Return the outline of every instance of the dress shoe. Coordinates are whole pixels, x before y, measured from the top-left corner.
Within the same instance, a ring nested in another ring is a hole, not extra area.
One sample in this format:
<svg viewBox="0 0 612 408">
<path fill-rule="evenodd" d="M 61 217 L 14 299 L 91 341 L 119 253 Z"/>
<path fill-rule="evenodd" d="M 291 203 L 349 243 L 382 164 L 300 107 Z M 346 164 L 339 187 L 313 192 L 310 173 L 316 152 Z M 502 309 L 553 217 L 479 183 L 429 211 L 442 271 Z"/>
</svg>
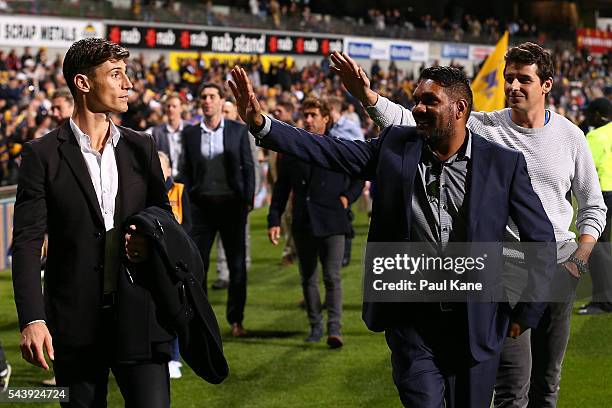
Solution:
<svg viewBox="0 0 612 408">
<path fill-rule="evenodd" d="M 327 342 L 328 346 L 332 349 L 336 349 L 342 347 L 343 345 L 343 341 L 342 336 L 338 335 L 329 335 L 327 338 Z"/>
<path fill-rule="evenodd" d="M 328 326 L 328 332 L 327 343 L 328 345 L 331 349 L 335 349 L 339 348 L 343 346 L 343 341 L 341 331 L 339 326 L 335 325 L 331 325 L 331 327 Z"/>
<path fill-rule="evenodd" d="M 311 326 L 311 330 L 309 336 L 305 338 L 304 342 L 318 342 L 322 339 L 323 335 L 323 329 L 322 325 L 313 325 L 315 326 Z"/>
<path fill-rule="evenodd" d="M 284 255 L 281 259 L 281 266 L 283 267 L 287 267 L 293 264 L 294 262 L 293 256 L 290 254 L 286 254 L 288 255 Z"/>
<path fill-rule="evenodd" d="M 218 279 L 210 286 L 215 290 L 219 290 L 228 288 L 229 284 L 229 282 L 225 280 Z"/>
<path fill-rule="evenodd" d="M 246 332 L 241 323 L 232 323 L 231 328 L 231 333 L 232 337 L 236 337 L 237 338 L 246 336 Z"/>
</svg>

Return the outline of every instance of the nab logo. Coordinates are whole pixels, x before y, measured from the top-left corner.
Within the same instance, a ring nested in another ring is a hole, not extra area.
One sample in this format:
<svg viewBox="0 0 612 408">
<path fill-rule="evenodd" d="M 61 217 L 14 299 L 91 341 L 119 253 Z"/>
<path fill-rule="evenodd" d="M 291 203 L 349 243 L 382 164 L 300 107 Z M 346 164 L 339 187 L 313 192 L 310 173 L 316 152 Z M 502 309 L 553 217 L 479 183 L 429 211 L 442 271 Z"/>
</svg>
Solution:
<svg viewBox="0 0 612 408">
<path fill-rule="evenodd" d="M 321 52 L 324 56 L 325 55 L 329 54 L 329 41 L 326 39 L 322 41 L 321 48 Z"/>
<path fill-rule="evenodd" d="M 109 40 L 114 43 L 119 44 L 121 40 L 121 33 L 119 27 L 112 27 L 109 31 Z"/>
<path fill-rule="evenodd" d="M 190 48 L 190 36 L 188 31 L 182 31 L 180 35 L 180 44 L 181 48 L 186 49 Z"/>
<path fill-rule="evenodd" d="M 278 41 L 276 36 L 271 36 L 269 39 L 268 47 L 270 52 L 275 53 L 277 52 L 278 48 Z"/>
<path fill-rule="evenodd" d="M 495 69 L 485 76 L 485 79 L 484 79 L 487 84 L 487 86 L 485 90 L 486 95 L 490 98 L 494 96 L 493 95 L 498 84 L 497 77 L 497 69 Z"/>
<path fill-rule="evenodd" d="M 155 47 L 156 43 L 156 30 L 151 28 L 147 30 L 145 38 L 145 42 L 147 47 Z"/>
<path fill-rule="evenodd" d="M 296 52 L 299 54 L 303 54 L 304 52 L 304 39 L 300 37 L 296 41 Z"/>
</svg>

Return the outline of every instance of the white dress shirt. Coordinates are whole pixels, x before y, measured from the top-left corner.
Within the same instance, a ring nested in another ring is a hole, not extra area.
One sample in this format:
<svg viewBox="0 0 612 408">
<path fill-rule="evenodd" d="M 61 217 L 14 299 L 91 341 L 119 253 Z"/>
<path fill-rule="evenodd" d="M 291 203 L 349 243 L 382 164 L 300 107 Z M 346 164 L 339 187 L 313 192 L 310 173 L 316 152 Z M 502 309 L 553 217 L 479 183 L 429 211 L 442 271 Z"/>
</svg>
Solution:
<svg viewBox="0 0 612 408">
<path fill-rule="evenodd" d="M 74 121 L 70 117 L 70 125 L 79 145 L 89 173 L 98 201 L 104 221 L 106 232 L 114 228 L 115 203 L 118 190 L 119 179 L 114 149 L 119 141 L 120 137 L 120 132 L 114 124 L 110 121 L 110 136 L 107 141 L 102 153 L 92 148 L 90 137 L 81 131 Z"/>
</svg>

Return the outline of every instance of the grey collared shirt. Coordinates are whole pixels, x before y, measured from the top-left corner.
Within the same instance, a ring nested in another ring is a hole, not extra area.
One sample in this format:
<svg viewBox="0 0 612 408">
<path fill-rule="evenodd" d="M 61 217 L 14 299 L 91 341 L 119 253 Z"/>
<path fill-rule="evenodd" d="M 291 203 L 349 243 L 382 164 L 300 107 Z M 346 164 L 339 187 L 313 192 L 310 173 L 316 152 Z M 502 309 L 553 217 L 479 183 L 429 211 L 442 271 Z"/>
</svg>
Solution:
<svg viewBox="0 0 612 408">
<path fill-rule="evenodd" d="M 468 200 L 465 199 L 468 192 L 468 185 L 472 149 L 471 138 L 471 132 L 468 131 L 466 140 L 457 153 L 444 162 L 439 161 L 429 147 L 424 146 L 422 156 L 417 170 L 418 175 L 415 179 L 412 200 L 412 240 L 415 241 L 436 243 L 444 249 L 449 242 L 465 242 L 467 238 L 467 232 Z"/>
</svg>

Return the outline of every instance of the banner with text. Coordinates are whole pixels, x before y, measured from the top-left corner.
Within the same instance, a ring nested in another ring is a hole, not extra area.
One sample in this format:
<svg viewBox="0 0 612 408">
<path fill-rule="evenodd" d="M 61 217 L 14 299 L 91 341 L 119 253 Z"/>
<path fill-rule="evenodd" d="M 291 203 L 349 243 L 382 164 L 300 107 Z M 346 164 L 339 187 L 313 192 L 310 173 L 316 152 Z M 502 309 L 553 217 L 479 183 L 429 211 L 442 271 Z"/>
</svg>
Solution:
<svg viewBox="0 0 612 408">
<path fill-rule="evenodd" d="M 300 55 L 327 55 L 334 50 L 342 50 L 343 43 L 341 37 L 322 37 L 256 33 L 202 28 L 183 28 L 156 26 L 155 27 L 123 24 L 117 25 L 108 23 L 107 28 L 108 39 L 123 46 L 131 48 L 186 50 L 221 53 L 250 54 L 277 54 Z"/>
<path fill-rule="evenodd" d="M 97 21 L 73 19 L 46 18 L 18 16 L 0 16 L 0 45 L 7 46 L 55 47 L 60 48 L 68 48 L 74 42 L 83 38 L 96 37 L 105 37 L 104 23 Z"/>
<path fill-rule="evenodd" d="M 592 53 L 603 54 L 612 51 L 612 32 L 594 29 L 576 29 L 577 41 L 577 48 L 585 48 Z"/>
<path fill-rule="evenodd" d="M 344 51 L 352 58 L 378 60 L 413 61 L 427 61 L 429 57 L 429 44 L 424 42 L 391 40 L 353 37 L 347 37 L 344 41 Z"/>
</svg>

